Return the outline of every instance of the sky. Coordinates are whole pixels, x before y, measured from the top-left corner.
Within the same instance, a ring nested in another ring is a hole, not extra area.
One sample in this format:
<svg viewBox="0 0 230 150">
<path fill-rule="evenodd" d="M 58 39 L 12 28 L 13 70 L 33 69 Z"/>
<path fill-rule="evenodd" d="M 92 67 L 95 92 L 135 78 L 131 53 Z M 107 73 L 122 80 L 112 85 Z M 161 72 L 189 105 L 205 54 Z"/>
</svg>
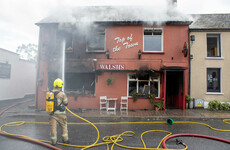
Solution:
<svg viewBox="0 0 230 150">
<path fill-rule="evenodd" d="M 51 14 L 56 13 L 60 10 L 66 10 L 70 7 L 83 6 L 90 6 L 117 5 L 115 6 L 124 5 L 143 5 L 154 6 L 159 5 L 160 7 L 163 6 L 158 4 L 165 0 L 0 0 L 0 48 L 16 52 L 17 47 L 23 44 L 30 44 L 28 43 L 38 44 L 39 31 L 39 27 L 35 24 Z M 177 0 L 177 8 L 179 12 L 186 14 L 199 14 L 222 13 L 230 13 L 230 0 Z"/>
</svg>

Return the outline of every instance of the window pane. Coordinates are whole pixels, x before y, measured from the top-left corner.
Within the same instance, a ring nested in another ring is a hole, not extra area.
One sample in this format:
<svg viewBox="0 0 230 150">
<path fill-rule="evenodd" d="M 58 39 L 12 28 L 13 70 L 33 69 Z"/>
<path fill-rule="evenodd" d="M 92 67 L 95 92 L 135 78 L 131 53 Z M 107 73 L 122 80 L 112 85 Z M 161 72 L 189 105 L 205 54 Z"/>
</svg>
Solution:
<svg viewBox="0 0 230 150">
<path fill-rule="evenodd" d="M 146 35 L 145 37 L 144 35 L 144 51 L 161 51 L 161 37 L 162 39 L 161 35 L 156 35 L 150 36 Z"/>
<path fill-rule="evenodd" d="M 149 80 L 149 74 L 148 74 L 144 72 L 143 72 L 139 74 L 138 75 L 138 80 Z"/>
<path fill-rule="evenodd" d="M 137 92 L 137 81 L 129 81 L 129 96 L 132 96 L 132 94 Z"/>
<path fill-rule="evenodd" d="M 150 94 L 155 94 L 156 97 L 158 97 L 158 82 L 150 82 Z"/>
<path fill-rule="evenodd" d="M 138 93 L 142 93 L 143 95 L 144 91 L 144 86 L 146 85 L 147 86 L 148 85 L 148 81 L 139 81 Z"/>
<path fill-rule="evenodd" d="M 136 79 L 136 75 L 135 74 L 131 74 L 130 76 L 129 74 L 129 79 Z"/>
<path fill-rule="evenodd" d="M 65 49 L 67 53 L 69 52 L 73 52 L 72 43 L 72 34 L 68 33 L 70 34 L 66 34 L 65 37 Z"/>
<path fill-rule="evenodd" d="M 207 37 L 207 56 L 210 57 L 219 57 L 220 55 L 220 43 L 219 45 L 220 41 L 220 35 L 210 34 L 208 34 Z"/>
<path fill-rule="evenodd" d="M 105 35 L 104 33 L 100 33 L 99 32 L 95 33 L 91 34 L 91 35 L 88 39 L 88 51 L 98 51 L 96 50 L 104 51 L 105 39 Z"/>
<path fill-rule="evenodd" d="M 207 69 L 207 92 L 220 92 L 220 69 Z"/>
<path fill-rule="evenodd" d="M 7 63 L 0 63 L 0 78 L 10 78 L 11 72 L 11 65 Z"/>
<path fill-rule="evenodd" d="M 79 93 L 80 94 L 94 94 L 95 88 L 95 82 L 94 84 L 95 78 L 95 74 L 93 73 L 66 73 L 65 76 L 65 89 L 71 91 L 75 91 Z"/>
</svg>

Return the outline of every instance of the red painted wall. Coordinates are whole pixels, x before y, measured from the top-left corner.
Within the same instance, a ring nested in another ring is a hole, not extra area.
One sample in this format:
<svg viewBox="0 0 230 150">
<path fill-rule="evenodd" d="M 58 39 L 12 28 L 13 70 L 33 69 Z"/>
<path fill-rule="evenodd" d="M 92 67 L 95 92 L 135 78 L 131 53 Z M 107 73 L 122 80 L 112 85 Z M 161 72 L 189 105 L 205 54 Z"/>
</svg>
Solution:
<svg viewBox="0 0 230 150">
<path fill-rule="evenodd" d="M 105 50 L 109 50 L 110 54 L 110 59 L 106 59 L 105 53 L 101 53 L 94 55 L 97 59 L 97 70 L 100 64 L 125 64 L 125 70 L 138 70 L 142 66 L 147 66 L 152 69 L 159 70 L 166 66 L 174 66 L 187 67 L 184 73 L 184 96 L 188 91 L 189 74 L 188 70 L 189 66 L 189 61 L 188 57 L 184 57 L 182 51 L 184 44 L 184 42 L 188 42 L 188 25 L 172 25 L 170 26 L 168 25 L 160 27 L 158 25 L 157 28 L 163 28 L 163 53 L 155 53 L 143 52 L 143 30 L 145 27 L 138 25 L 137 26 L 131 25 L 122 26 L 111 26 L 106 29 L 106 39 Z M 69 96 L 69 108 L 95 109 L 99 109 L 99 96 L 116 97 L 118 98 L 117 108 L 119 109 L 119 105 L 120 97 L 127 95 L 127 75 L 129 72 L 112 71 L 107 71 L 98 76 L 96 80 L 95 89 L 95 96 L 78 96 L 76 100 L 73 96 Z M 45 108 L 45 92 L 47 89 L 47 82 L 48 78 L 47 69 L 48 69 L 46 63 L 40 60 L 40 67 L 39 78 L 43 78 L 43 83 L 39 84 L 38 91 L 38 108 Z M 129 100 L 129 109 L 151 109 L 154 107 L 145 99 L 141 99 L 134 103 L 133 102 L 131 97 Z M 160 88 L 161 92 L 160 97 L 163 98 L 164 87 L 163 76 L 161 76 L 161 84 Z M 138 45 L 130 48 L 125 48 L 125 45 L 122 44 L 126 42 L 130 44 L 138 42 Z M 114 82 L 109 86 L 107 85 L 106 80 L 111 77 L 114 78 Z M 116 37 L 125 38 L 124 42 L 117 42 Z M 140 61 L 138 58 L 138 52 L 140 49 L 142 51 L 142 55 Z M 113 52 L 113 50 L 116 46 L 121 47 L 120 51 Z M 185 103 L 183 99 L 182 106 L 184 109 Z M 132 34 L 132 41 L 126 39 L 131 37 Z M 39 45 L 42 45 L 42 36 L 40 40 L 41 41 Z M 151 27 L 146 26 L 147 29 Z M 156 28 L 153 25 L 152 28 Z M 78 49 L 77 47 L 73 49 Z"/>
</svg>

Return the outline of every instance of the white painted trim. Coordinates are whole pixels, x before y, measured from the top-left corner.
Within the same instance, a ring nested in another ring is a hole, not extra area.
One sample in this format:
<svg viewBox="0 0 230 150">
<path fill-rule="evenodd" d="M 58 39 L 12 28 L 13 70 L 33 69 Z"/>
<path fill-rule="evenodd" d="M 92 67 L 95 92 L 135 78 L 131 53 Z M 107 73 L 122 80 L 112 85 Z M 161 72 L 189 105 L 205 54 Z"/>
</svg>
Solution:
<svg viewBox="0 0 230 150">
<path fill-rule="evenodd" d="M 164 31 L 163 28 L 143 28 L 142 34 L 143 36 L 143 52 L 156 53 L 163 53 L 164 52 L 163 43 L 163 39 L 164 39 L 163 35 Z M 148 30 L 152 29 L 155 30 L 153 29 L 160 30 L 162 31 L 161 38 L 161 51 L 146 51 L 148 50 L 144 51 L 144 31 L 145 29 Z"/>
<path fill-rule="evenodd" d="M 205 57 L 205 59 L 210 60 L 224 60 L 224 57 Z"/>
<path fill-rule="evenodd" d="M 204 94 L 209 95 L 224 95 L 224 93 L 211 92 L 207 92 Z"/>
</svg>

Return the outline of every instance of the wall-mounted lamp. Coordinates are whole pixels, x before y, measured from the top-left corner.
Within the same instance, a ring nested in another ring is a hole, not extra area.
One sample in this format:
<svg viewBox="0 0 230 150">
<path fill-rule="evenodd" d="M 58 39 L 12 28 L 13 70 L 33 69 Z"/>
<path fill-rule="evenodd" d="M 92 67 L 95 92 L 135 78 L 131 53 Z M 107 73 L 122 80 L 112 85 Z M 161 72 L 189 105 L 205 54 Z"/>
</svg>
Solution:
<svg viewBox="0 0 230 150">
<path fill-rule="evenodd" d="M 191 42 L 195 41 L 195 35 L 191 35 L 190 37 L 190 41 L 193 41 Z"/>
<path fill-rule="evenodd" d="M 107 59 L 109 59 L 109 56 L 110 54 L 108 49 L 106 52 Z"/>
<path fill-rule="evenodd" d="M 141 55 L 142 53 L 140 49 L 138 52 L 138 59 L 141 59 Z"/>
</svg>

